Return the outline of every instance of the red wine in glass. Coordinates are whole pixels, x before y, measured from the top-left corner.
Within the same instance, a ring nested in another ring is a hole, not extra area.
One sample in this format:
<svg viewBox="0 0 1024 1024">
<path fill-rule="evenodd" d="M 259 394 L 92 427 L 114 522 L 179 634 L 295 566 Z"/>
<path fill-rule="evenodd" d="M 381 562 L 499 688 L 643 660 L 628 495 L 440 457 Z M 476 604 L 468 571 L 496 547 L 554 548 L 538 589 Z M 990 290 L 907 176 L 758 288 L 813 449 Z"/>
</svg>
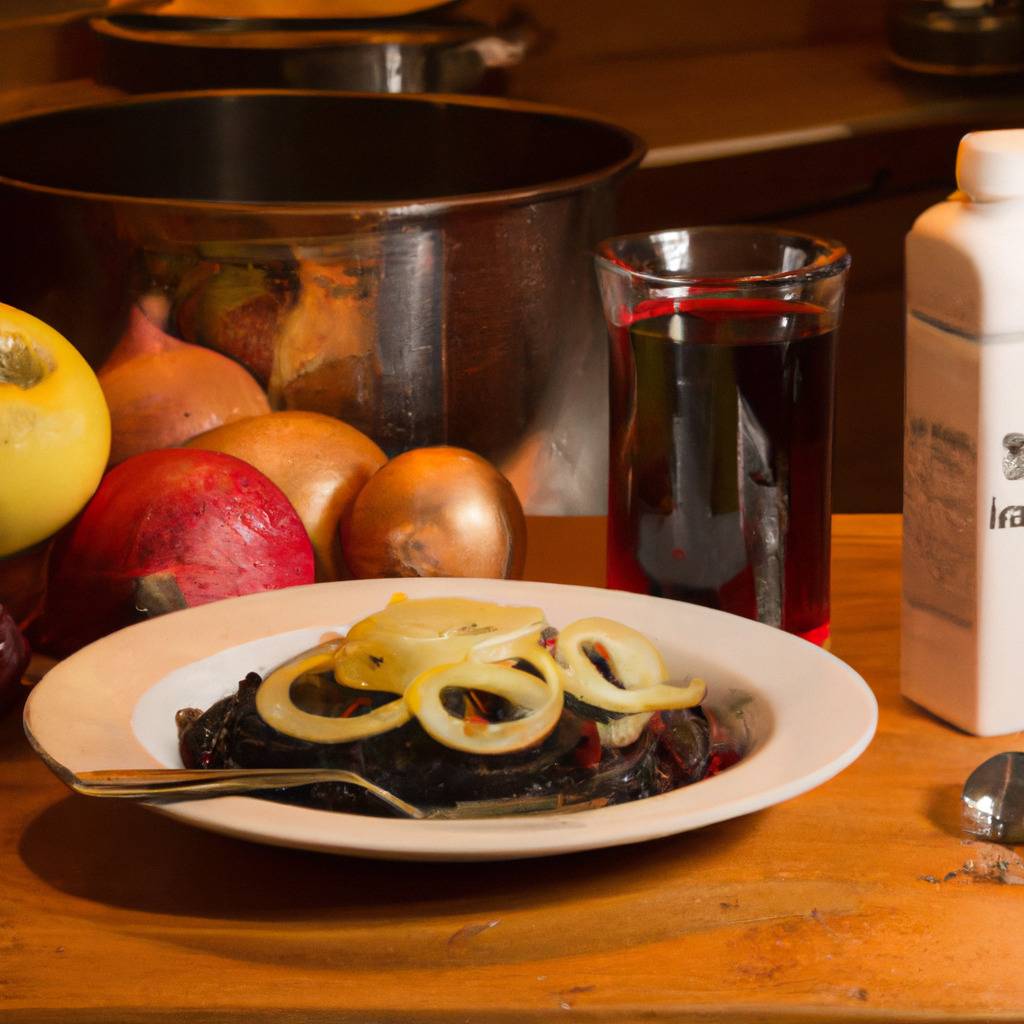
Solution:
<svg viewBox="0 0 1024 1024">
<path fill-rule="evenodd" d="M 648 299 L 629 312 L 613 335 L 611 375 L 611 474 L 608 547 L 608 586 L 693 602 L 770 623 L 822 645 L 829 636 L 830 484 L 835 343 L 823 309 L 809 303 L 743 298 Z"/>
</svg>

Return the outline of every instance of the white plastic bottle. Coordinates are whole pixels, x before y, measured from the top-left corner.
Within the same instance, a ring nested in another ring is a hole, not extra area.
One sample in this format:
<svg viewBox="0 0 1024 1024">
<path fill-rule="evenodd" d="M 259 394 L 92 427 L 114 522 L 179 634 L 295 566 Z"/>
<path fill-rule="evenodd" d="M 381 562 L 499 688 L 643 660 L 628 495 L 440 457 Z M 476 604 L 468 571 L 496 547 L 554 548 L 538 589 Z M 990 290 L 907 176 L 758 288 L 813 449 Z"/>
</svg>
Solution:
<svg viewBox="0 0 1024 1024">
<path fill-rule="evenodd" d="M 960 728 L 983 736 L 1024 730 L 1024 130 L 973 132 L 962 139 L 957 158 L 958 193 L 922 214 L 906 239 L 907 367 L 904 469 L 904 513 L 901 689 L 904 695 Z"/>
</svg>

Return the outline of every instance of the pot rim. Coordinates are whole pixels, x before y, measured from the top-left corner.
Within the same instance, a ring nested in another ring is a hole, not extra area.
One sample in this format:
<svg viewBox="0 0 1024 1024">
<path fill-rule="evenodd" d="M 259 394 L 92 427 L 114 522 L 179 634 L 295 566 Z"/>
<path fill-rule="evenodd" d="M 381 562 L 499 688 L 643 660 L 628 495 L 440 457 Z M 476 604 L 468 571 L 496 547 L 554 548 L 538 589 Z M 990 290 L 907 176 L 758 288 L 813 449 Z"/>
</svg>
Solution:
<svg viewBox="0 0 1024 1024">
<path fill-rule="evenodd" d="M 371 93 L 341 90 L 267 88 L 191 90 L 137 94 L 103 102 L 67 104 L 0 120 L 0 128 L 76 111 L 150 105 L 169 101 L 217 97 L 277 96 L 375 100 L 388 102 L 479 107 L 548 116 L 600 126 L 619 136 L 630 150 L 624 157 L 588 173 L 517 188 L 407 200 L 242 202 L 238 201 L 133 196 L 44 185 L 0 173 L 0 186 L 77 200 L 122 204 L 139 208 L 205 211 L 211 213 L 259 213 L 274 215 L 382 214 L 392 216 L 429 216 L 440 211 L 470 209 L 495 205 L 507 206 L 552 199 L 613 180 L 636 167 L 648 151 L 645 141 L 637 134 L 602 117 L 559 106 L 503 98 L 446 93 L 416 94 Z"/>
<path fill-rule="evenodd" d="M 243 27 L 229 28 L 223 27 L 214 32 L 186 28 L 176 24 L 162 24 L 168 17 L 136 11 L 91 18 L 88 25 L 98 35 L 114 40 L 204 51 L 232 50 L 258 50 L 327 49 L 338 46 L 386 44 L 420 46 L 456 45 L 496 34 L 495 30 L 480 22 L 411 26 L 405 22 L 392 26 L 379 23 L 361 26 L 353 22 L 347 27 L 313 29 L 288 27 L 276 24 L 283 20 L 251 17 L 202 19 L 196 16 L 178 16 L 183 21 L 207 21 L 224 25 L 234 23 Z M 151 24 L 128 23 L 125 19 L 153 19 Z M 259 21 L 274 22 L 273 27 L 254 27 Z"/>
</svg>

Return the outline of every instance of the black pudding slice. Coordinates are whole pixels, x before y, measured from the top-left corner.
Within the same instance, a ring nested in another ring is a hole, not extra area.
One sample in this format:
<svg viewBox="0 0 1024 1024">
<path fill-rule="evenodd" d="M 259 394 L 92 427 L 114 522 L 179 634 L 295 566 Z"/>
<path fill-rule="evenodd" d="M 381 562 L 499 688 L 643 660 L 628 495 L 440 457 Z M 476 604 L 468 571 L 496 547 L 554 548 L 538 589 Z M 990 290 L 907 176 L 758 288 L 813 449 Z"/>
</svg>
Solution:
<svg viewBox="0 0 1024 1024">
<path fill-rule="evenodd" d="M 197 768 L 272 768 L 331 767 L 354 771 L 407 801 L 422 807 L 448 807 L 468 801 L 511 801 L 527 798 L 559 797 L 569 802 L 594 801 L 614 803 L 652 795 L 660 790 L 656 738 L 647 730 L 628 748 L 604 748 L 596 768 L 579 755 L 593 736 L 594 720 L 566 706 L 556 727 L 541 743 L 525 750 L 503 755 L 475 755 L 450 749 L 431 738 L 415 719 L 388 733 L 354 742 L 334 744 L 313 743 L 286 735 L 270 727 L 258 714 L 254 700 L 261 678 L 252 672 L 239 685 L 238 691 L 199 715 L 187 708 L 178 714 L 180 752 L 185 766 Z M 332 782 L 265 794 L 277 800 L 322 808 L 388 816 L 391 810 L 361 789 Z"/>
</svg>

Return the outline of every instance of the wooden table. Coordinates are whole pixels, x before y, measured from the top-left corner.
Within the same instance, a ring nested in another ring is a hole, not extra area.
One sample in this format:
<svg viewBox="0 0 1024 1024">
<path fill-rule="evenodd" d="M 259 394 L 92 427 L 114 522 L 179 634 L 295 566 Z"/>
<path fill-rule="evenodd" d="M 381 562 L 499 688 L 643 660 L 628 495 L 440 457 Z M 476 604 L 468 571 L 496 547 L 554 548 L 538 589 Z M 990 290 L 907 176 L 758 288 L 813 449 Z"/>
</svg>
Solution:
<svg viewBox="0 0 1024 1024">
<path fill-rule="evenodd" d="M 376 863 L 263 847 L 199 832 L 131 805 L 107 804 L 70 795 L 28 751 L 15 713 L 0 721 L 0 1017 L 4 1022 L 241 1021 L 307 1022 L 586 1021 L 1006 1020 L 1024 1017 L 1024 863 L 1012 849 L 965 841 L 957 831 L 959 788 L 968 772 L 990 754 L 1021 745 L 1019 737 L 985 740 L 964 736 L 903 701 L 897 693 L 899 519 L 893 515 L 836 519 L 834 590 L 834 651 L 864 675 L 877 693 L 882 711 L 877 739 L 854 766 L 816 791 L 750 817 L 652 843 L 541 861 L 451 866 Z M 541 524 L 534 531 L 533 576 L 599 582 L 601 521 Z"/>
</svg>

